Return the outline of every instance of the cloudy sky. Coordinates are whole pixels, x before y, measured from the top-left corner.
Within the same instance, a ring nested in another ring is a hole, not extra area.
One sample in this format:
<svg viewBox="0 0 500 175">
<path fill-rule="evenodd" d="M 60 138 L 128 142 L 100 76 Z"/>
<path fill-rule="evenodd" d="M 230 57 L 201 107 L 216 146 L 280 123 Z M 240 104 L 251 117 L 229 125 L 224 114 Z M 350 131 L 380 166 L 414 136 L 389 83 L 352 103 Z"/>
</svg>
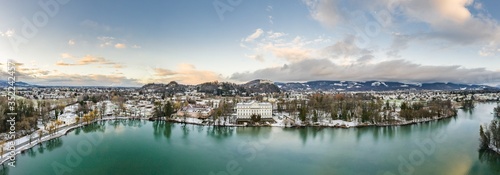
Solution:
<svg viewBox="0 0 500 175">
<path fill-rule="evenodd" d="M 259 78 L 277 81 L 339 80 L 365 81 L 370 80 L 413 82 L 449 82 L 500 85 L 500 2 L 496 0 L 261 0 L 257 1 L 243 0 L 207 0 L 203 1 L 187 0 L 140 1 L 130 0 L 101 1 L 95 0 L 58 0 L 12 1 L 0 1 L 0 66 L 3 73 L 7 68 L 7 59 L 11 59 L 18 63 L 17 80 L 44 85 L 75 85 L 138 86 L 149 82 L 164 83 L 175 81 L 187 84 L 195 84 L 214 80 L 239 83 Z M 4 72 L 1 79 L 6 79 Z"/>
</svg>

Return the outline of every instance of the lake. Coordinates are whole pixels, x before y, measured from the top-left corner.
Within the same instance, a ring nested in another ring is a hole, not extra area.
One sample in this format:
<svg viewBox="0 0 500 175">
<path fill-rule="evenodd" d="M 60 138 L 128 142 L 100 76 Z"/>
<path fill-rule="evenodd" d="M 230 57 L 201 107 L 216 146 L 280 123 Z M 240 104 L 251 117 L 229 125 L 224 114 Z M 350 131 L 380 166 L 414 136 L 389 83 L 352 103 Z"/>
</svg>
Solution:
<svg viewBox="0 0 500 175">
<path fill-rule="evenodd" d="M 479 125 L 490 122 L 494 117 L 492 113 L 495 103 L 481 103 L 472 111 L 464 111 L 460 110 L 457 117 L 408 126 L 352 128 L 348 129 L 328 128 L 229 127 L 215 128 L 206 126 L 175 124 L 161 122 L 139 121 L 106 121 L 74 130 L 62 137 L 36 146 L 17 156 L 16 167 L 10 167 L 5 164 L 0 173 L 17 175 L 38 174 L 118 174 L 246 174 L 250 175 L 261 174 L 411 174 L 500 174 L 500 157 L 492 152 L 479 152 Z"/>
</svg>

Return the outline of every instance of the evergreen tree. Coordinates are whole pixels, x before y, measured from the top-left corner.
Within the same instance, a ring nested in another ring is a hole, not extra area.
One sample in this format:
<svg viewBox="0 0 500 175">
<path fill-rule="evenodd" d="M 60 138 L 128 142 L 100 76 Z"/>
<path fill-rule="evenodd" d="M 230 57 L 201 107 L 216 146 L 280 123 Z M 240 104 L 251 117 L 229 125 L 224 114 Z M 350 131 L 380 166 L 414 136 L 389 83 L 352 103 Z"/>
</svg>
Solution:
<svg viewBox="0 0 500 175">
<path fill-rule="evenodd" d="M 170 101 L 166 101 L 168 102 L 166 103 L 164 111 L 165 111 L 165 115 L 168 119 L 174 112 L 174 110 L 171 102 Z"/>
<path fill-rule="evenodd" d="M 316 110 L 314 110 L 313 113 L 313 117 L 312 118 L 313 122 L 318 122 L 318 114 Z"/>
<path fill-rule="evenodd" d="M 487 126 L 486 128 L 486 132 L 485 133 L 482 126 L 480 126 L 480 148 L 483 149 L 488 149 L 489 147 L 490 141 L 490 137 Z"/>
<path fill-rule="evenodd" d="M 298 116 L 301 121 L 304 122 L 306 119 L 307 115 L 307 111 L 306 107 L 302 106 L 300 109 L 299 114 L 299 116 Z"/>
</svg>

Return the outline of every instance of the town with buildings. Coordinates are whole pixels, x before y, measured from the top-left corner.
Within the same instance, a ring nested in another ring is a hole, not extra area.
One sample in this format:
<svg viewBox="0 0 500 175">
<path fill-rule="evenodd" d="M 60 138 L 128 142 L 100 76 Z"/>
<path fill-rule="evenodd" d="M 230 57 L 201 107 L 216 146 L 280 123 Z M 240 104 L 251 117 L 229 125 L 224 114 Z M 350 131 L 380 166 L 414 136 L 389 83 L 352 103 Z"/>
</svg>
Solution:
<svg viewBox="0 0 500 175">
<path fill-rule="evenodd" d="M 78 118 L 91 111 L 97 111 L 100 117 L 125 117 L 156 120 L 158 119 L 176 122 L 206 125 L 241 126 L 280 126 L 284 127 L 303 126 L 339 126 L 346 127 L 381 124 L 381 125 L 404 124 L 409 122 L 407 118 L 402 117 L 400 113 L 402 104 L 407 105 L 418 104 L 425 107 L 435 101 L 448 102 L 449 108 L 455 110 L 463 107 L 465 101 L 500 101 L 500 92 L 477 91 L 407 90 L 375 91 L 329 91 L 307 90 L 296 91 L 292 90 L 285 91 L 267 90 L 274 85 L 272 81 L 266 80 L 259 80 L 253 89 L 265 89 L 260 91 L 249 91 L 234 89 L 224 89 L 229 84 L 216 82 L 211 84 L 213 88 L 208 90 L 203 86 L 178 88 L 178 84 L 172 81 L 169 85 L 159 84 L 151 84 L 138 88 L 88 87 L 33 87 L 19 88 L 16 93 L 16 99 L 30 102 L 38 122 L 46 126 L 51 122 L 59 120 L 66 124 L 75 123 Z M 361 118 L 364 104 L 376 105 L 378 113 L 372 114 L 365 120 Z M 353 100 L 352 103 L 333 105 L 339 102 Z M 421 118 L 431 119 L 438 116 L 426 116 Z M 7 94 L 2 92 L 0 97 L 6 98 Z M 442 112 L 444 117 L 452 114 Z M 323 101 L 318 101 L 314 98 L 322 98 Z M 166 108 L 171 108 L 167 115 Z M 377 119 L 382 115 L 385 119 Z M 414 118 L 410 123 L 417 122 Z M 176 91 L 169 91 L 170 87 Z M 172 83 L 177 86 L 172 88 Z"/>
<path fill-rule="evenodd" d="M 352 91 L 288 90 L 280 90 L 270 81 L 259 81 L 248 88 L 240 88 L 233 84 L 214 82 L 210 83 L 211 89 L 204 86 L 185 86 L 172 82 L 167 85 L 163 84 L 149 84 L 139 88 L 89 87 L 24 87 L 17 89 L 15 94 L 17 115 L 15 119 L 16 138 L 21 138 L 20 144 L 30 143 L 56 137 L 74 128 L 102 120 L 146 120 L 223 127 L 325 127 L 348 128 L 353 127 L 406 125 L 436 120 L 456 116 L 457 109 L 470 110 L 478 102 L 500 102 L 500 90 L 474 90 L 470 91 L 460 90 L 453 91 L 431 90 Z M 8 115 L 7 100 L 2 100 L 0 115 L 1 120 L 8 121 Z M 0 135 L 4 143 L 9 141 L 8 134 L 4 133 Z M 9 95 L 2 90 L 0 98 L 7 99 Z M 0 126 L 0 130 L 4 132 L 9 129 L 5 126 Z"/>
</svg>

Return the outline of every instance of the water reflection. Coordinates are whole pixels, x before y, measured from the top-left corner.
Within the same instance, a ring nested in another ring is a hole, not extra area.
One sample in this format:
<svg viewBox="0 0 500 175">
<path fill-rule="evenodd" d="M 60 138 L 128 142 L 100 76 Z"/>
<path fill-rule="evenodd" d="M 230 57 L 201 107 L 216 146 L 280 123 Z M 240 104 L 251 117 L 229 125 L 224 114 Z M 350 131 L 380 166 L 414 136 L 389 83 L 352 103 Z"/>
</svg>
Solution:
<svg viewBox="0 0 500 175">
<path fill-rule="evenodd" d="M 197 128 L 198 133 L 202 133 L 205 127 L 206 126 L 198 125 L 196 126 Z"/>
<path fill-rule="evenodd" d="M 320 141 L 323 141 L 325 136 L 325 130 L 330 132 L 331 128 L 317 127 L 304 127 L 302 128 L 282 128 L 281 130 L 285 132 L 291 132 L 292 135 L 298 135 L 298 136 L 301 141 L 303 146 L 307 143 L 309 139 L 313 139 L 319 138 Z M 332 137 L 336 134 L 328 134 Z"/>
<path fill-rule="evenodd" d="M 271 137 L 271 135 L 273 128 L 271 127 L 237 127 L 236 129 L 235 127 L 235 132 L 238 137 L 241 137 L 245 139 L 258 140 L 263 139 L 267 139 Z"/>
<path fill-rule="evenodd" d="M 169 140 L 171 136 L 172 132 L 172 130 L 174 127 L 174 125 L 166 122 L 164 121 L 154 121 L 152 124 L 153 128 L 153 132 L 155 140 L 157 140 L 161 138 L 162 136 L 166 138 Z"/>
<path fill-rule="evenodd" d="M 2 164 L 2 166 L 0 166 L 0 175 L 9 175 L 9 170 L 10 166 L 8 165 Z"/>
<path fill-rule="evenodd" d="M 63 144 L 63 142 L 61 138 L 59 137 L 57 138 L 55 138 L 51 140 L 45 142 L 45 146 L 46 148 L 49 152 L 53 150 L 62 146 Z"/>
<path fill-rule="evenodd" d="M 189 134 L 190 130 L 188 125 L 185 124 L 181 126 L 182 133 L 183 133 L 182 137 L 183 139 L 187 139 L 187 138 Z"/>
<path fill-rule="evenodd" d="M 388 140 L 392 140 L 395 136 L 399 129 L 399 127 L 395 126 L 387 126 L 389 127 L 384 127 L 383 134 L 384 138 L 387 138 Z"/>
<path fill-rule="evenodd" d="M 75 135 L 79 136 L 78 135 L 80 134 L 81 130 L 82 129 L 79 128 L 75 129 Z"/>
<path fill-rule="evenodd" d="M 483 150 L 483 149 L 478 151 L 479 153 L 478 157 L 480 162 L 486 164 L 487 164 L 491 171 L 495 172 L 500 173 L 500 155 L 497 153 L 491 150 Z"/>
<path fill-rule="evenodd" d="M 43 144 L 39 144 L 37 149 L 40 154 L 43 154 L 45 150 L 45 146 L 44 148 Z"/>
<path fill-rule="evenodd" d="M 210 127 L 206 127 L 207 131 L 207 135 L 211 137 L 217 139 L 215 140 L 219 141 L 222 139 L 232 136 L 235 130 L 235 128 L 233 127 L 227 127 L 214 126 Z M 236 128 L 236 131 L 238 131 L 238 128 Z"/>
<path fill-rule="evenodd" d="M 26 152 L 28 155 L 28 156 L 33 158 L 36 157 L 36 153 L 37 154 L 33 147 L 31 148 L 26 150 Z"/>
<path fill-rule="evenodd" d="M 119 119 L 115 120 L 108 120 L 107 123 L 107 125 L 109 125 L 113 127 L 115 129 L 119 128 L 120 126 L 129 127 L 134 127 L 141 128 L 144 124 L 143 122 L 139 120 L 125 119 Z M 105 130 L 106 122 L 104 121 L 103 121 L 99 123 L 103 128 L 101 128 Z"/>
<path fill-rule="evenodd" d="M 100 132 L 104 132 L 106 128 L 106 123 L 103 121 L 99 122 L 97 122 L 89 124 L 83 127 L 77 128 L 77 131 L 74 131 L 76 132 L 74 133 L 79 132 L 81 131 L 78 131 L 79 130 L 81 129 L 84 133 L 95 132 L 95 131 Z"/>
</svg>

